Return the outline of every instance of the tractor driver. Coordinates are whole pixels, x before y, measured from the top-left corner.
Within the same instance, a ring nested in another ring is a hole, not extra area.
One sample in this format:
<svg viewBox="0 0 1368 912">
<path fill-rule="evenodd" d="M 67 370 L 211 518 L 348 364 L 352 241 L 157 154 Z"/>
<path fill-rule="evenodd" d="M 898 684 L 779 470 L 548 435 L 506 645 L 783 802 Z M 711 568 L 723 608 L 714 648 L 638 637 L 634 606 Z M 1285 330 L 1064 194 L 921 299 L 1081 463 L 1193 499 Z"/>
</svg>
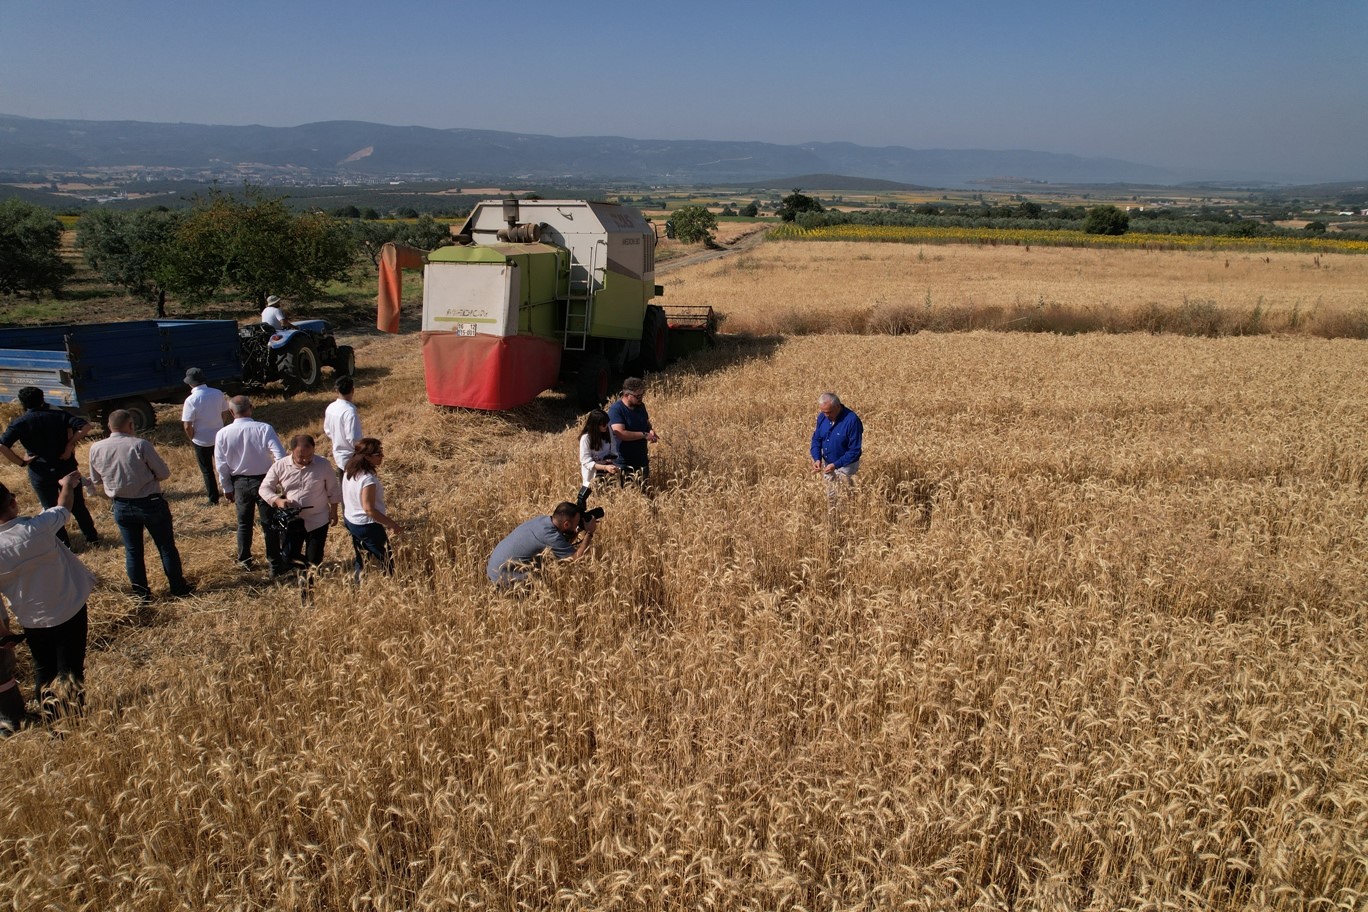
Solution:
<svg viewBox="0 0 1368 912">
<path fill-rule="evenodd" d="M 285 311 L 282 300 L 278 295 L 272 295 L 267 298 L 266 305 L 261 314 L 261 321 L 276 330 L 290 329 L 295 328 L 294 324 L 289 320 Z"/>
</svg>

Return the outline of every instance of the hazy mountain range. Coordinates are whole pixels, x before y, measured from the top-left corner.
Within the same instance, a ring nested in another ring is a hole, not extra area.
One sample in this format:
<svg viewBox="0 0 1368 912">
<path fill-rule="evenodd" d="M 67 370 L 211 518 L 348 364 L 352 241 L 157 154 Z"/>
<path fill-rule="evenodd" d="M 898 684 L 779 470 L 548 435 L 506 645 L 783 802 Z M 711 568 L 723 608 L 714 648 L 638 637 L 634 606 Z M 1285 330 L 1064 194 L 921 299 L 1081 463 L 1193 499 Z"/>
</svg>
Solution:
<svg viewBox="0 0 1368 912">
<path fill-rule="evenodd" d="M 1259 180 L 1253 175 L 1199 173 L 1120 160 L 1024 150 L 993 151 L 870 147 L 845 142 L 792 145 L 708 140 L 647 140 L 618 137 L 565 137 L 480 130 L 403 127 L 352 121 L 328 121 L 292 127 L 233 126 L 125 121 L 47 120 L 0 115 L 0 173 L 34 172 L 127 167 L 227 174 L 245 167 L 261 171 L 319 179 L 447 179 L 465 182 L 516 180 L 589 180 L 676 184 L 744 183 L 794 174 L 832 173 L 937 187 L 961 187 L 986 182 L 1108 183 L 1176 184 L 1201 180 Z"/>
</svg>

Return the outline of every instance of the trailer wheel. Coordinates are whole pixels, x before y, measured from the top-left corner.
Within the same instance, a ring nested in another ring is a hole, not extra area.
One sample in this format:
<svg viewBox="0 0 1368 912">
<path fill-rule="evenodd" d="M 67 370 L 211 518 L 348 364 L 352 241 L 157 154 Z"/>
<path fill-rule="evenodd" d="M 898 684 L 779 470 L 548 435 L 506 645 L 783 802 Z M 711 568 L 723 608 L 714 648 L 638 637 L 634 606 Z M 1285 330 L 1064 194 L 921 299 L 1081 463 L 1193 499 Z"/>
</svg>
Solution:
<svg viewBox="0 0 1368 912">
<path fill-rule="evenodd" d="M 598 407 L 608 398 L 611 388 L 611 368 L 607 359 L 601 355 L 596 354 L 585 358 L 575 376 L 575 399 L 580 408 L 589 409 Z"/>
<path fill-rule="evenodd" d="M 663 309 L 655 305 L 648 305 L 644 317 L 640 353 L 640 360 L 642 368 L 647 371 L 660 371 L 668 365 L 669 345 L 669 329 L 667 317 Z"/>
<path fill-rule="evenodd" d="M 293 339 L 279 359 L 278 368 L 287 389 L 293 391 L 311 389 L 318 383 L 320 376 L 319 360 L 314 343 L 301 335 Z"/>
<path fill-rule="evenodd" d="M 132 417 L 134 430 L 138 434 L 145 434 L 151 431 L 156 425 L 156 410 L 147 399 L 140 397 L 132 397 L 118 402 L 116 407 L 128 411 Z"/>
<path fill-rule="evenodd" d="M 336 376 L 354 376 L 356 367 L 354 347 L 344 345 L 338 347 L 333 366 Z"/>
</svg>

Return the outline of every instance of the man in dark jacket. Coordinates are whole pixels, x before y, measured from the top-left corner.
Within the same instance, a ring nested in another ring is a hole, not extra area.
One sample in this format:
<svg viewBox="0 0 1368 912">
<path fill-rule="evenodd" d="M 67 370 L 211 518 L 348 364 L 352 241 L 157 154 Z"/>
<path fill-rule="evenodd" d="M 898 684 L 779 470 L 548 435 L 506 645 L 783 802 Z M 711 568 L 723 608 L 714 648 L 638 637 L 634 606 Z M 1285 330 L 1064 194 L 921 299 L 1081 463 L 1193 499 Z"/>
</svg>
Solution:
<svg viewBox="0 0 1368 912">
<path fill-rule="evenodd" d="M 84 418 L 51 408 L 46 402 L 42 390 L 30 386 L 19 389 L 17 397 L 27 411 L 12 421 L 0 437 L 0 455 L 15 465 L 27 468 L 30 483 L 43 508 L 50 508 L 57 505 L 61 478 L 79 469 L 74 454 L 77 443 L 94 429 Z M 79 486 L 70 510 L 89 545 L 99 541 L 99 536 Z M 10 448 L 17 442 L 23 444 L 27 456 L 21 457 Z M 68 535 L 63 527 L 56 535 L 62 542 L 69 545 Z"/>
</svg>

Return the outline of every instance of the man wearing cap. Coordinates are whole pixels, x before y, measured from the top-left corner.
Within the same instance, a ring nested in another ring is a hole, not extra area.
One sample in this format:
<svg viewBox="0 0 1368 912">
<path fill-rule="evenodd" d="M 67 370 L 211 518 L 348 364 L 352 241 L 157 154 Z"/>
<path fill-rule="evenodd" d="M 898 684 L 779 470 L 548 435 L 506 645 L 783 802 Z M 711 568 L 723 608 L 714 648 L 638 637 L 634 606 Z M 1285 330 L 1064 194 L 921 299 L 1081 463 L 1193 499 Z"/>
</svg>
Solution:
<svg viewBox="0 0 1368 912">
<path fill-rule="evenodd" d="M 603 511 L 600 507 L 586 513 L 576 503 L 562 502 L 556 507 L 551 515 L 534 517 L 518 526 L 496 546 L 487 564 L 487 578 L 501 589 L 507 589 L 527 579 L 528 575 L 539 566 L 544 552 L 548 548 L 557 559 L 575 560 L 583 556 L 589 549 Z M 576 546 L 575 540 L 581 529 L 585 533 Z"/>
<path fill-rule="evenodd" d="M 325 410 L 323 429 L 331 444 L 332 455 L 340 480 L 347 464 L 355 449 L 355 445 L 363 436 L 358 410 L 354 403 L 354 381 L 349 375 L 337 378 L 334 387 L 338 396 Z"/>
<path fill-rule="evenodd" d="M 828 485 L 828 493 L 834 495 L 838 485 L 849 485 L 858 471 L 862 452 L 863 425 L 858 416 L 844 405 L 834 392 L 823 392 L 818 399 L 819 412 L 810 445 L 813 472 L 822 474 Z"/>
<path fill-rule="evenodd" d="M 46 509 L 57 505 L 60 479 L 79 469 L 74 454 L 77 443 L 94 429 L 85 418 L 50 408 L 40 388 L 28 386 L 20 389 L 16 397 L 27 410 L 11 422 L 0 437 L 0 455 L 15 465 L 27 468 L 30 483 L 42 506 Z M 69 512 L 76 520 L 88 544 L 95 544 L 100 538 L 84 500 L 83 492 L 77 488 Z M 21 458 L 11 448 L 16 441 L 22 443 L 27 455 Z M 68 536 L 63 526 L 56 531 L 57 538 L 69 545 Z"/>
<path fill-rule="evenodd" d="M 236 506 L 236 562 L 244 570 L 253 569 L 252 545 L 254 512 L 262 528 L 267 560 L 274 573 L 284 573 L 285 567 L 281 553 L 280 533 L 271 522 L 271 510 L 259 500 L 258 491 L 262 481 L 275 460 L 285 456 L 286 451 L 273 426 L 252 418 L 252 404 L 246 396 L 234 396 L 229 403 L 233 421 L 218 432 L 214 442 L 214 457 L 224 497 Z"/>
<path fill-rule="evenodd" d="M 172 597 L 192 595 L 194 588 L 184 579 L 181 558 L 175 543 L 171 511 L 162 493 L 160 483 L 170 477 L 170 469 L 150 442 L 134 435 L 132 415 L 127 410 L 119 409 L 110 413 L 108 424 L 110 436 L 92 445 L 89 456 L 91 477 L 113 500 L 113 514 L 124 543 L 126 571 L 135 596 L 142 603 L 151 599 L 144 556 L 144 531 L 151 537 L 158 551 Z"/>
<path fill-rule="evenodd" d="M 267 298 L 266 306 L 261 313 L 261 322 L 269 325 L 277 330 L 295 328 L 294 324 L 290 322 L 283 307 L 282 299 L 276 295 L 272 295 Z"/>
<path fill-rule="evenodd" d="M 185 435 L 194 447 L 209 504 L 215 507 L 220 501 L 220 492 L 215 478 L 214 457 L 214 440 L 217 433 L 224 425 L 230 413 L 228 398 L 222 391 L 208 386 L 201 369 L 193 367 L 186 372 L 184 383 L 191 387 L 191 393 L 184 402 L 181 419 Z"/>
</svg>

